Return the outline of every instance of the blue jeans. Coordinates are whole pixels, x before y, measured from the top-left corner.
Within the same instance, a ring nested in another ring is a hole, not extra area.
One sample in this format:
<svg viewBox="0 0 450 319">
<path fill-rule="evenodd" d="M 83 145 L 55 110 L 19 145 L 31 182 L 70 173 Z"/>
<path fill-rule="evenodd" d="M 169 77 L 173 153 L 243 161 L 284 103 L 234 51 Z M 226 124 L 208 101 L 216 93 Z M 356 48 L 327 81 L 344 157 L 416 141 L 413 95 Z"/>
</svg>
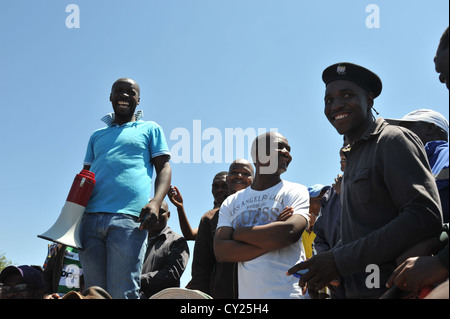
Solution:
<svg viewBox="0 0 450 319">
<path fill-rule="evenodd" d="M 139 230 L 139 224 L 136 217 L 124 214 L 100 213 L 85 213 L 80 224 L 80 239 L 82 247 L 79 253 L 80 261 L 83 268 L 84 279 L 86 288 L 93 286 L 99 286 L 103 288 L 115 299 L 139 299 L 140 279 L 145 252 L 147 245 L 147 230 Z"/>
</svg>

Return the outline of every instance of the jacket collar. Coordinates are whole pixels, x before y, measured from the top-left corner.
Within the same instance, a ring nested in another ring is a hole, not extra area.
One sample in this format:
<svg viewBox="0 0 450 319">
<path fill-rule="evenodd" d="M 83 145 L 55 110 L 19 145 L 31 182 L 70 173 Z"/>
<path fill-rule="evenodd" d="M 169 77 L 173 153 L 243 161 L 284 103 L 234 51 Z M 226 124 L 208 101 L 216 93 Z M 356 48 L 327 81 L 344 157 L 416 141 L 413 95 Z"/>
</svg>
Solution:
<svg viewBox="0 0 450 319">
<path fill-rule="evenodd" d="M 382 118 L 380 117 L 378 118 L 375 119 L 375 120 L 364 133 L 361 137 L 360 140 L 366 140 L 372 137 L 380 134 L 388 123 Z"/>
</svg>

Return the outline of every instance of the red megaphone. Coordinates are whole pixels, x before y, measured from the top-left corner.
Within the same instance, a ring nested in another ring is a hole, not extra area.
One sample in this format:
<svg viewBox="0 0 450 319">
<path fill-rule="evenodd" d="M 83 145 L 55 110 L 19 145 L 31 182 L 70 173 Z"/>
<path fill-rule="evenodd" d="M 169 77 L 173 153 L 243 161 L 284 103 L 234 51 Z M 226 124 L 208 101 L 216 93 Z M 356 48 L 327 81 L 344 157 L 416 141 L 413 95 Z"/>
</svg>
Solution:
<svg viewBox="0 0 450 319">
<path fill-rule="evenodd" d="M 53 226 L 46 232 L 37 237 L 48 240 L 76 248 L 82 248 L 79 238 L 79 226 L 87 204 L 92 193 L 95 183 L 95 174 L 87 170 L 83 169 L 75 178 L 65 203 L 57 220 Z"/>
</svg>

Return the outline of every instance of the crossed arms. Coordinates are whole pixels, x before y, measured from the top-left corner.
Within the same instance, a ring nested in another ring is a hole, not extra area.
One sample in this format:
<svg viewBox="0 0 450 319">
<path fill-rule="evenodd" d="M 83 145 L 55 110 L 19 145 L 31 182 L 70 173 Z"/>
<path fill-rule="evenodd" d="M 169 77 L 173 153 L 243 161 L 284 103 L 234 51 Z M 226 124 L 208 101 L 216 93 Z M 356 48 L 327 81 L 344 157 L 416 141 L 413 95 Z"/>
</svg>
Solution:
<svg viewBox="0 0 450 319">
<path fill-rule="evenodd" d="M 300 215 L 293 215 L 285 221 L 277 221 L 265 225 L 245 227 L 235 229 L 226 226 L 218 228 L 214 240 L 214 251 L 218 262 L 241 262 L 250 260 L 260 256 L 268 252 L 286 247 L 298 241 L 301 237 L 303 230 L 307 227 L 307 222 L 306 218 Z"/>
</svg>

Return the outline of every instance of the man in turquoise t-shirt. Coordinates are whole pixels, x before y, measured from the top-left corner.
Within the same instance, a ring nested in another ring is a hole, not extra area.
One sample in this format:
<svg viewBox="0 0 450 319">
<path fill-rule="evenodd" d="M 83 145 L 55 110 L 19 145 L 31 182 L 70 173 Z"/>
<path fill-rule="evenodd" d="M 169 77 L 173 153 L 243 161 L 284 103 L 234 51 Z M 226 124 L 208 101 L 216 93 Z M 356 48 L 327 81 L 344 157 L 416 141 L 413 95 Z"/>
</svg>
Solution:
<svg viewBox="0 0 450 319">
<path fill-rule="evenodd" d="M 133 299 L 139 297 L 140 279 L 147 237 L 146 226 L 156 219 L 162 202 L 169 189 L 171 179 L 170 154 L 162 128 L 153 121 L 141 121 L 142 111 L 135 112 L 140 100 L 140 88 L 134 80 L 127 78 L 120 78 L 113 84 L 110 97 L 114 112 L 102 118 L 109 126 L 96 130 L 90 137 L 83 167 L 95 173 L 96 183 L 80 226 L 80 240 L 83 248 L 80 252 L 80 260 L 83 266 L 86 287 L 99 286 L 105 289 L 114 298 L 128 298 Z M 155 167 L 156 175 L 154 196 L 150 194 L 153 172 Z"/>
</svg>

